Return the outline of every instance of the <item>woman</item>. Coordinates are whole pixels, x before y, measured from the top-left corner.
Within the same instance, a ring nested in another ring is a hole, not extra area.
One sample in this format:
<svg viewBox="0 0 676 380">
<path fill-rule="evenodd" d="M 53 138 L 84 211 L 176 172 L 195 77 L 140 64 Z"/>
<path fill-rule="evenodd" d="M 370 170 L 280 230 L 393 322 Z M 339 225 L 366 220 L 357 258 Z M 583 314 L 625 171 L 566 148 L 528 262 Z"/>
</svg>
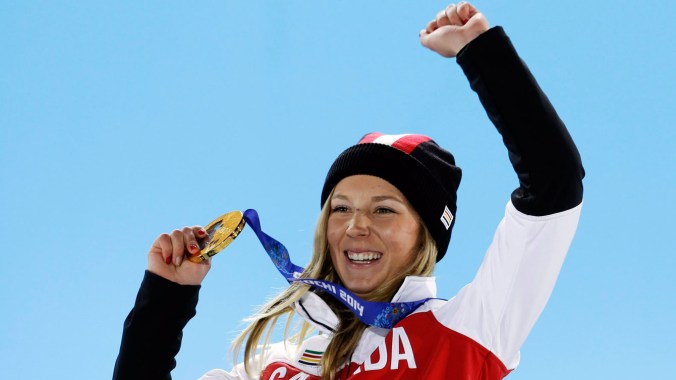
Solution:
<svg viewBox="0 0 676 380">
<path fill-rule="evenodd" d="M 369 134 L 340 155 L 329 170 L 321 195 L 322 209 L 315 235 L 314 255 L 301 277 L 319 279 L 312 288 L 298 281 L 264 306 L 234 343 L 237 348 L 244 346 L 246 360 L 229 372 L 212 369 L 203 379 L 376 379 L 453 379 L 458 378 L 501 379 L 518 365 L 520 347 L 545 305 L 576 229 L 581 207 L 583 170 L 578 153 L 566 129 L 500 27 L 489 29 L 485 17 L 467 2 L 445 8 L 420 34 L 421 44 L 445 57 L 455 57 L 504 141 L 520 183 L 508 203 L 505 214 L 474 280 L 449 301 L 437 300 L 432 270 L 446 252 L 455 220 L 456 194 L 461 175 L 452 155 L 426 136 Z M 194 315 L 199 286 L 211 263 L 196 264 L 182 260 L 186 254 L 199 252 L 198 244 L 207 236 L 202 227 L 192 227 L 159 236 L 150 250 L 148 269 L 134 307 L 126 321 L 114 378 L 170 378 L 184 325 Z M 297 313 L 305 324 L 290 342 L 271 344 L 264 338 L 280 317 Z M 365 310 L 386 318 L 364 320 Z"/>
</svg>

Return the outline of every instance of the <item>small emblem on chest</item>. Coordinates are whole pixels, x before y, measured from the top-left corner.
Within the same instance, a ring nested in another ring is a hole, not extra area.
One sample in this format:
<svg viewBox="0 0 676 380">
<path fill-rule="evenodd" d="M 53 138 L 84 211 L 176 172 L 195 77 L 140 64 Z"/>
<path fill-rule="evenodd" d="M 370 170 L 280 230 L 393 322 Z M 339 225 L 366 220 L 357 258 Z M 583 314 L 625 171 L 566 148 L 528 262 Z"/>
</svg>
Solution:
<svg viewBox="0 0 676 380">
<path fill-rule="evenodd" d="M 303 364 L 308 365 L 316 366 L 319 365 L 323 352 L 306 349 L 298 361 Z"/>
</svg>

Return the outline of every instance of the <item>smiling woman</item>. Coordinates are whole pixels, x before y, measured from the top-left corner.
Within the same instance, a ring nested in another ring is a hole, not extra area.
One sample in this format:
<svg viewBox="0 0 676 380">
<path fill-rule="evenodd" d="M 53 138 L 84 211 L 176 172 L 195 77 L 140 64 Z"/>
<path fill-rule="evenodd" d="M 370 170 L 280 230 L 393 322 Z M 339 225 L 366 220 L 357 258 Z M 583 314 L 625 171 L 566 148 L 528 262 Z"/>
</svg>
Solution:
<svg viewBox="0 0 676 380">
<path fill-rule="evenodd" d="M 313 255 L 308 266 L 287 277 L 292 284 L 262 307 L 233 344 L 236 355 L 244 345 L 244 361 L 229 372 L 218 369 L 207 372 L 202 379 L 461 379 L 502 379 L 520 364 L 519 350 L 547 302 L 576 229 L 581 208 L 583 170 L 577 149 L 566 129 L 500 26 L 489 30 L 486 18 L 467 2 L 445 8 L 420 33 L 421 44 L 445 57 L 455 57 L 504 141 L 520 184 L 507 203 L 505 213 L 474 280 L 448 301 L 436 299 L 436 284 L 432 274 L 436 263 L 446 255 L 456 219 L 456 195 L 461 176 L 453 155 L 427 136 L 415 134 L 389 135 L 371 132 L 340 154 L 329 170 L 321 193 L 321 212 L 316 229 Z M 127 318 L 114 379 L 170 379 L 184 326 L 194 316 L 199 286 L 210 269 L 210 259 L 198 264 L 183 258 L 197 253 L 208 232 L 196 225 L 159 236 L 148 253 L 148 268 L 134 308 Z M 283 342 L 271 344 L 268 340 L 280 317 L 291 317 L 296 314 L 302 318 L 302 326 Z M 281 245 L 262 232 L 258 223 L 250 223 L 266 248 L 279 254 Z"/>
<path fill-rule="evenodd" d="M 358 295 L 368 299 L 368 294 L 391 278 L 399 278 L 406 274 L 405 270 L 417 255 L 420 247 L 420 232 L 422 227 L 417 213 L 399 190 L 388 182 L 378 177 L 366 175 L 354 175 L 341 180 L 336 187 L 330 202 L 330 214 L 326 233 L 332 262 L 342 283 Z"/>
</svg>

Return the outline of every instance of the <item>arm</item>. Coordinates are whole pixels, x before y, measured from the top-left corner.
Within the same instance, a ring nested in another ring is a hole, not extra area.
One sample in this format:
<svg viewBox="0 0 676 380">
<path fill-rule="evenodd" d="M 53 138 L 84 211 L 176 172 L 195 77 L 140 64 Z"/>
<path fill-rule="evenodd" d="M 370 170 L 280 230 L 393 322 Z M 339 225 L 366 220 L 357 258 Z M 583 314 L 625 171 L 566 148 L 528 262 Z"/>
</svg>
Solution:
<svg viewBox="0 0 676 380">
<path fill-rule="evenodd" d="M 115 366 L 113 379 L 171 379 L 170 373 L 176 365 L 175 357 L 180 348 L 183 328 L 194 315 L 198 299 L 199 286 L 193 285 L 180 285 L 165 279 L 147 270 L 138 293 L 134 307 L 125 320 L 122 340 L 119 354 Z"/>
<path fill-rule="evenodd" d="M 512 194 L 512 202 L 518 210 L 528 215 L 543 216 L 572 208 L 582 202 L 582 180 L 584 173 L 579 154 L 564 124 L 526 66 L 521 60 L 501 26 L 488 30 L 488 20 L 469 3 L 462 2 L 457 5 L 451 5 L 437 15 L 420 34 L 421 44 L 445 57 L 457 57 L 457 61 L 465 73 L 473 90 L 477 93 L 489 117 L 501 134 L 509 153 L 510 160 L 518 176 L 520 185 Z"/>
<path fill-rule="evenodd" d="M 154 242 L 148 254 L 148 268 L 138 293 L 134 307 L 125 321 L 120 350 L 115 366 L 113 379 L 171 379 L 170 371 L 177 365 L 174 359 L 180 348 L 183 329 L 195 313 L 200 285 L 210 268 L 210 261 L 195 263 L 183 259 L 186 254 L 199 252 L 198 241 L 207 238 L 206 230 L 196 226 L 174 231 L 170 234 L 161 234 Z"/>
<path fill-rule="evenodd" d="M 564 124 L 526 66 L 519 57 L 502 27 L 495 27 L 484 33 L 462 49 L 457 56 L 457 61 L 465 73 L 473 90 L 478 94 L 481 102 L 489 117 L 500 133 L 509 153 L 509 158 L 519 178 L 520 186 L 512 194 L 511 200 L 516 209 L 527 215 L 540 216 L 552 214 L 573 208 L 582 202 L 582 180 L 584 173 L 579 154 Z"/>
<path fill-rule="evenodd" d="M 446 56 L 455 56 L 490 118 L 502 136 L 520 184 L 515 191 L 475 278 L 434 315 L 441 323 L 471 338 L 491 351 L 509 369 L 515 368 L 519 361 L 519 350 L 548 301 L 576 229 L 581 207 L 583 170 L 578 152 L 567 131 L 548 100 L 500 27 L 488 30 L 488 24 L 483 16 L 467 3 L 460 3 L 456 9 L 455 24 L 445 11 L 448 21 L 434 20 L 421 35 L 422 44 Z M 481 23 L 471 21 L 477 15 Z M 473 33 L 464 28 L 476 28 Z"/>
</svg>

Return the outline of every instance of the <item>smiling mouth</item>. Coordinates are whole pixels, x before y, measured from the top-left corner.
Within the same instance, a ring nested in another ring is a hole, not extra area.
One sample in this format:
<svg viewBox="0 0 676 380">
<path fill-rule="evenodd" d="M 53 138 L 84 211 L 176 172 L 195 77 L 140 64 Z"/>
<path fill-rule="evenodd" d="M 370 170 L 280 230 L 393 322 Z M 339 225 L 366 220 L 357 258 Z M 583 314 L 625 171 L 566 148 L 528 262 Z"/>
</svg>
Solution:
<svg viewBox="0 0 676 380">
<path fill-rule="evenodd" d="M 382 257 L 382 253 L 372 252 L 362 252 L 358 253 L 349 251 L 345 251 L 345 253 L 351 262 L 357 264 L 368 264 L 378 260 Z"/>
</svg>

